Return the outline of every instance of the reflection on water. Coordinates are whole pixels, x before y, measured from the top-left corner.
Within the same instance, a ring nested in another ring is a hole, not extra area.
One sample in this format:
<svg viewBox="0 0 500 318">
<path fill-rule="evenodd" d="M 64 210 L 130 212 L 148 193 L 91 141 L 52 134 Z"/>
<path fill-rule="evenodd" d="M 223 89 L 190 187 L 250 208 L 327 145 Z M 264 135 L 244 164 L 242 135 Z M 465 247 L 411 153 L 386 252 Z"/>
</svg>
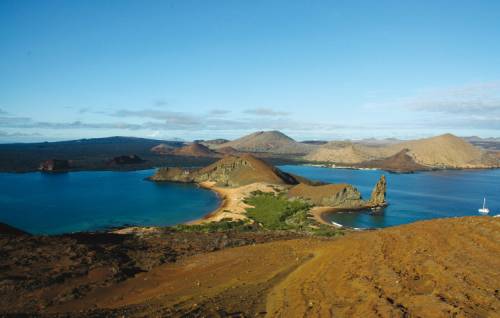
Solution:
<svg viewBox="0 0 500 318">
<path fill-rule="evenodd" d="M 455 170 L 422 172 L 411 174 L 394 174 L 376 170 L 359 170 L 323 168 L 319 167 L 286 165 L 279 167 L 285 171 L 316 180 L 335 183 L 350 183 L 357 187 L 365 198 L 369 198 L 372 189 L 381 174 L 385 174 L 388 182 L 387 197 L 389 204 L 381 213 L 374 213 L 370 210 L 345 213 L 332 213 L 328 215 L 328 219 L 346 226 L 364 228 L 393 226 L 427 219 L 458 216 L 479 215 L 477 211 L 481 206 L 483 197 L 487 197 L 487 204 L 491 211 L 490 215 L 500 214 L 500 169 L 488 170 Z"/>
</svg>

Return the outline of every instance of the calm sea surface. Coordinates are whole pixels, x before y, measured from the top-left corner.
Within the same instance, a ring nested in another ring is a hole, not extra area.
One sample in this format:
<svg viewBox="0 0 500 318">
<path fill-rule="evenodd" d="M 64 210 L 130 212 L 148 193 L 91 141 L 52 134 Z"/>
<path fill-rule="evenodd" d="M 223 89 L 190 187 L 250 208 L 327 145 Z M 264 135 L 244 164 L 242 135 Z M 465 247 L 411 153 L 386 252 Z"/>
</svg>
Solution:
<svg viewBox="0 0 500 318">
<path fill-rule="evenodd" d="M 167 183 L 157 184 L 143 179 L 153 174 L 153 170 L 129 172 L 78 172 L 55 174 L 33 173 L 20 174 L 0 173 L 0 221 L 35 234 L 53 234 L 102 229 L 108 227 L 119 226 L 127 224 L 142 225 L 171 225 L 199 218 L 218 207 L 219 200 L 213 192 L 189 184 Z"/>
<path fill-rule="evenodd" d="M 426 219 L 474 215 L 480 215 L 477 211 L 482 205 L 484 196 L 490 209 L 490 215 L 500 214 L 500 169 L 492 170 L 466 170 L 422 172 L 411 174 L 393 174 L 382 171 L 372 170 L 360 170 L 336 169 L 306 166 L 294 166 L 288 165 L 279 167 L 284 171 L 320 181 L 336 183 L 350 183 L 357 187 L 365 198 L 369 198 L 371 191 L 381 175 L 385 174 L 388 182 L 387 197 L 390 205 L 378 214 L 370 214 L 371 211 L 329 214 L 328 219 L 346 226 L 363 228 L 392 226 Z"/>
<path fill-rule="evenodd" d="M 24 174 L 0 173 L 0 221 L 33 233 L 42 234 L 53 234 L 100 229 L 128 224 L 141 225 L 173 225 L 198 218 L 217 208 L 219 200 L 213 192 L 188 184 L 168 183 L 158 184 L 143 180 L 154 170 L 128 172 L 77 172 L 57 174 L 30 173 Z M 485 195 L 491 215 L 500 214 L 500 170 L 452 171 L 424 172 L 412 174 L 392 174 L 381 171 L 368 171 L 285 165 L 280 167 L 285 171 L 316 180 L 338 183 L 351 183 L 360 190 L 364 198 L 368 198 L 380 175 L 385 174 L 388 180 L 387 198 L 390 204 L 383 212 L 373 215 L 371 211 L 329 214 L 329 220 L 351 227 L 386 227 L 425 219 L 471 215 L 478 215 L 477 211 Z"/>
</svg>

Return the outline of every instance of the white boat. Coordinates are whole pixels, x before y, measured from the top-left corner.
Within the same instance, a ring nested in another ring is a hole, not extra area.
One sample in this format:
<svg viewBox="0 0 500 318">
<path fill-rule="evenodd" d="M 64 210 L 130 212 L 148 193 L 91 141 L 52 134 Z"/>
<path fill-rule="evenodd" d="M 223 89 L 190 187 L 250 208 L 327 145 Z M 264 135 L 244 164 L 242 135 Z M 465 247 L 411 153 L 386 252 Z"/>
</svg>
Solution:
<svg viewBox="0 0 500 318">
<path fill-rule="evenodd" d="M 486 203 L 486 199 L 484 197 L 483 202 L 483 207 L 479 209 L 478 210 L 479 214 L 480 213 L 486 214 L 490 212 L 490 211 L 486 206 L 485 201 Z"/>
</svg>

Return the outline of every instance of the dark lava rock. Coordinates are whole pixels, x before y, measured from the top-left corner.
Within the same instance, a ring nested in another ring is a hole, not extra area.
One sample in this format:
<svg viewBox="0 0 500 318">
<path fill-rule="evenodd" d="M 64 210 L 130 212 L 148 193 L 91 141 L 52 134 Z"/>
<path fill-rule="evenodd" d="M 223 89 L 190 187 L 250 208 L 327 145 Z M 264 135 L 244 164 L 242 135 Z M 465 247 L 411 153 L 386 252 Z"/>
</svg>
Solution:
<svg viewBox="0 0 500 318">
<path fill-rule="evenodd" d="M 0 317 L 7 315 L 17 316 L 24 314 L 39 316 L 51 308 L 79 298 L 97 289 L 113 285 L 132 277 L 141 272 L 148 271 L 162 264 L 175 262 L 182 258 L 197 254 L 210 252 L 226 248 L 286 239 L 297 238 L 298 234 L 283 232 L 254 232 L 204 233 L 180 232 L 167 228 L 163 231 L 142 235 L 106 233 L 78 233 L 54 236 L 0 235 Z"/>
</svg>

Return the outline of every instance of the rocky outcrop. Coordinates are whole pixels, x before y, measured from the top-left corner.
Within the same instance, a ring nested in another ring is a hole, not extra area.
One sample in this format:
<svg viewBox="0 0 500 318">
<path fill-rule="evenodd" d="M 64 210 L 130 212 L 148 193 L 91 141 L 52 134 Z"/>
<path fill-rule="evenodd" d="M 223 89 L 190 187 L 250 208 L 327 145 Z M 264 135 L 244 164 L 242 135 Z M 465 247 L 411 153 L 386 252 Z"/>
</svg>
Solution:
<svg viewBox="0 0 500 318">
<path fill-rule="evenodd" d="M 207 181 L 214 182 L 220 186 L 225 186 L 236 187 L 258 182 L 274 184 L 297 184 L 298 182 L 292 175 L 285 173 L 261 160 L 249 155 L 243 155 L 241 156 L 227 156 L 216 162 L 206 167 L 199 169 L 161 168 L 149 179 L 153 181 L 199 182 L 203 182 Z"/>
<path fill-rule="evenodd" d="M 369 203 L 374 207 L 380 207 L 385 206 L 387 205 L 386 196 L 386 190 L 387 184 L 386 179 L 384 175 L 382 175 L 372 191 L 371 196 Z"/>
<path fill-rule="evenodd" d="M 309 201 L 318 206 L 325 206 L 346 209 L 356 209 L 364 207 L 367 204 L 362 199 L 361 193 L 354 187 L 348 184 L 328 184 L 315 186 L 302 183 L 290 189 L 287 194 L 289 198 L 301 198 Z"/>
<path fill-rule="evenodd" d="M 39 167 L 39 170 L 42 171 L 47 172 L 51 172 L 66 171 L 71 168 L 71 165 L 69 160 L 54 159 L 50 159 L 42 162 Z"/>
<path fill-rule="evenodd" d="M 196 174 L 197 170 L 183 168 L 177 167 L 165 167 L 157 170 L 155 174 L 149 178 L 152 181 L 162 182 L 166 181 L 177 182 L 186 182 L 184 183 L 196 182 Z"/>
<path fill-rule="evenodd" d="M 351 209 L 363 209 L 377 207 L 382 207 L 387 205 L 386 196 L 386 180 L 385 176 L 381 176 L 381 177 L 373 189 L 370 200 L 367 201 L 363 200 L 360 192 L 356 188 L 349 184 L 329 184 L 317 185 L 301 183 L 290 189 L 287 194 L 289 198 L 299 198 L 307 200 L 316 205 L 348 210 Z"/>
</svg>

